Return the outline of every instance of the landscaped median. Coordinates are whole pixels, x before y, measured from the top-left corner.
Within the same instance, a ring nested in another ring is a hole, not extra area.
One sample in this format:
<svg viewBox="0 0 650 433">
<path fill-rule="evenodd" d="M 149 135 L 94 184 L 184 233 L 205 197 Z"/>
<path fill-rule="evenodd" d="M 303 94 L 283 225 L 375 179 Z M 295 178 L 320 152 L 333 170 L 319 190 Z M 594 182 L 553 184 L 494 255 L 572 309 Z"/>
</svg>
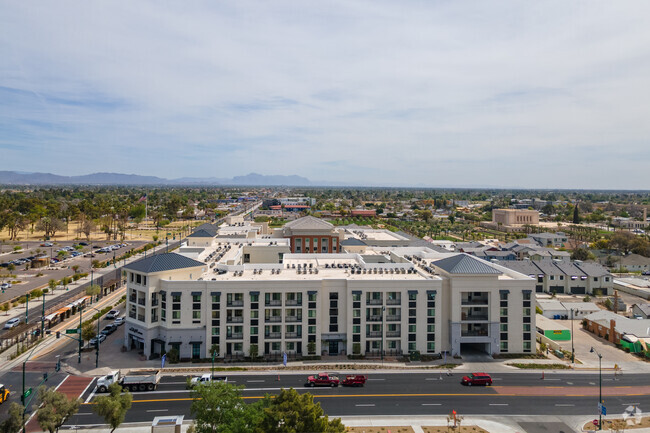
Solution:
<svg viewBox="0 0 650 433">
<path fill-rule="evenodd" d="M 410 426 L 385 426 L 377 427 L 357 426 L 355 427 L 347 427 L 347 432 L 354 433 L 414 433 L 414 429 Z M 451 431 L 458 433 L 491 433 L 486 430 L 477 426 L 464 426 L 453 428 L 446 426 L 421 426 L 422 431 L 425 433 L 447 433 Z"/>
<path fill-rule="evenodd" d="M 571 365 L 560 363 L 509 363 L 505 365 L 515 367 L 521 369 L 536 369 L 547 370 L 572 369 Z"/>
<path fill-rule="evenodd" d="M 183 367 L 165 367 L 163 372 L 168 373 L 186 374 L 191 373 L 217 371 L 270 371 L 274 373 L 280 371 L 308 371 L 321 370 L 325 371 L 348 370 L 430 370 L 449 370 L 459 366 L 462 364 L 449 364 L 422 366 L 396 365 L 368 364 L 343 363 L 337 364 L 326 364 L 309 364 L 280 366 L 276 365 L 253 365 L 226 367 L 221 365 L 215 366 L 213 370 L 210 365 L 202 365 Z M 143 370 L 150 370 L 148 367 Z M 136 369 L 131 371 L 138 371 Z"/>
</svg>

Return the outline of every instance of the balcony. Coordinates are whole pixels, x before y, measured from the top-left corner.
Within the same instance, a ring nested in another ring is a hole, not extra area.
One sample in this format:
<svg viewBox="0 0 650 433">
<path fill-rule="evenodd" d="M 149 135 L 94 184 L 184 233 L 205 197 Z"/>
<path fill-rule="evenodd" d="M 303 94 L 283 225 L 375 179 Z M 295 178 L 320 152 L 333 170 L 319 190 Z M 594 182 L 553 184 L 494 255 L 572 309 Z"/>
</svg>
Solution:
<svg viewBox="0 0 650 433">
<path fill-rule="evenodd" d="M 387 331 L 386 333 L 386 337 L 399 337 L 401 336 L 401 332 L 399 331 Z"/>
<path fill-rule="evenodd" d="M 265 339 L 280 339 L 281 337 L 281 332 L 272 332 L 268 333 L 265 333 Z"/>
<path fill-rule="evenodd" d="M 159 302 L 157 298 L 155 299 L 153 299 L 151 305 L 153 307 L 158 306 Z"/>
<path fill-rule="evenodd" d="M 136 312 L 133 311 L 129 313 L 129 318 L 136 319 Z"/>
<path fill-rule="evenodd" d="M 138 302 L 137 301 L 137 299 L 135 295 L 133 295 L 129 297 L 129 302 L 134 303 Z"/>
<path fill-rule="evenodd" d="M 265 306 L 280 306 L 282 305 L 282 301 L 280 300 L 268 300 L 266 301 L 265 302 Z"/>
<path fill-rule="evenodd" d="M 482 330 L 478 329 L 480 330 L 465 330 L 461 331 L 461 337 L 470 337 L 477 336 L 488 337 L 489 335 L 488 331 L 486 330 Z"/>
<path fill-rule="evenodd" d="M 368 316 L 366 319 L 367 322 L 380 322 L 382 319 L 383 318 L 379 315 L 371 315 L 373 316 Z"/>
<path fill-rule="evenodd" d="M 146 301 L 143 297 L 142 299 L 138 299 L 137 303 L 140 305 L 145 306 L 146 302 Z"/>
<path fill-rule="evenodd" d="M 242 300 L 235 300 L 227 302 L 227 307 L 243 307 L 244 303 L 244 301 Z"/>
<path fill-rule="evenodd" d="M 366 305 L 382 305 L 382 299 L 367 299 Z"/>
<path fill-rule="evenodd" d="M 462 298 L 461 303 L 461 305 L 488 305 L 489 301 L 487 297 L 469 297 L 467 298 Z"/>
<path fill-rule="evenodd" d="M 226 336 L 226 339 L 243 339 L 243 333 L 231 333 Z"/>
<path fill-rule="evenodd" d="M 144 322 L 145 320 L 145 316 L 143 315 L 138 315 L 137 318 L 138 321 Z"/>
<path fill-rule="evenodd" d="M 300 300 L 286 300 L 285 305 L 288 306 L 302 306 L 302 301 Z"/>
<path fill-rule="evenodd" d="M 401 321 L 401 315 L 387 315 L 386 317 L 386 321 Z"/>
<path fill-rule="evenodd" d="M 302 316 L 286 316 L 285 321 L 290 323 L 293 322 L 302 322 Z"/>
<path fill-rule="evenodd" d="M 380 331 L 369 331 L 371 332 L 366 332 L 366 337 L 369 338 L 377 338 L 382 337 L 382 332 Z"/>
<path fill-rule="evenodd" d="M 241 316 L 228 316 L 227 319 L 227 323 L 243 323 L 243 317 Z"/>
<path fill-rule="evenodd" d="M 469 315 L 463 314 L 461 320 L 464 321 L 488 321 L 488 316 L 486 315 L 473 314 Z"/>
<path fill-rule="evenodd" d="M 282 320 L 282 316 L 269 316 L 265 318 L 265 322 L 281 322 Z"/>
<path fill-rule="evenodd" d="M 289 332 L 285 333 L 285 338 L 301 338 L 301 334 L 297 332 Z"/>
<path fill-rule="evenodd" d="M 400 305 L 401 303 L 401 299 L 399 298 L 395 299 L 387 299 L 386 304 L 389 305 Z"/>
</svg>

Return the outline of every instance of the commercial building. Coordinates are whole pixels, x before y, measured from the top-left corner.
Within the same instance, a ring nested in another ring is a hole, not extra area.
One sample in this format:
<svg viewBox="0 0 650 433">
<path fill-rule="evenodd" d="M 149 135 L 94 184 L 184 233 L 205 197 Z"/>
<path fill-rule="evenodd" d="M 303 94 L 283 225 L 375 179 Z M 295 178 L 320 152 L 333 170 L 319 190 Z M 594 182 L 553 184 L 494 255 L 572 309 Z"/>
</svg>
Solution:
<svg viewBox="0 0 650 433">
<path fill-rule="evenodd" d="M 504 267 L 466 254 L 441 252 L 425 247 L 366 247 L 363 254 L 338 252 L 344 233 L 329 224 L 311 217 L 305 217 L 288 224 L 270 236 L 248 237 L 222 237 L 218 231 L 211 245 L 197 252 L 197 246 L 182 246 L 179 252 L 152 256 L 126 266 L 127 292 L 127 325 L 125 329 L 125 346 L 141 350 L 147 357 L 155 357 L 175 347 L 183 358 L 208 358 L 214 350 L 220 357 L 277 356 L 284 352 L 291 356 L 334 356 L 352 354 L 371 356 L 411 353 L 461 355 L 478 351 L 489 354 L 530 352 L 534 350 L 535 317 L 531 299 L 535 284 L 534 279 Z M 317 246 L 328 246 L 328 251 L 313 250 Z M 294 252 L 298 245 L 310 249 Z M 331 236 L 328 241 L 321 240 L 327 233 Z M 304 242 L 307 237 L 318 242 Z M 272 237 L 284 233 L 287 237 Z"/>
<path fill-rule="evenodd" d="M 504 228 L 502 229 L 515 228 L 526 225 L 539 225 L 539 212 L 535 210 L 509 209 L 493 209 L 492 214 L 492 223 L 496 226 Z"/>
</svg>

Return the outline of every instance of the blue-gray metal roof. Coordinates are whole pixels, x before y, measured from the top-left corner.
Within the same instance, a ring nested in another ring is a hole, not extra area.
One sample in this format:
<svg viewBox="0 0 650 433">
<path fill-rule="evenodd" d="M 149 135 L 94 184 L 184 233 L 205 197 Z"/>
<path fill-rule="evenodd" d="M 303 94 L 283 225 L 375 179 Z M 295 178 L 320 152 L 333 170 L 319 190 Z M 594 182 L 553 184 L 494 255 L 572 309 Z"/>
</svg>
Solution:
<svg viewBox="0 0 650 433">
<path fill-rule="evenodd" d="M 466 254 L 458 254 L 458 255 L 450 257 L 433 262 L 433 265 L 451 274 L 502 274 L 502 272 L 474 257 Z"/>
<path fill-rule="evenodd" d="M 193 233 L 187 236 L 188 238 L 197 237 L 205 238 L 206 237 L 214 237 L 216 236 L 216 232 L 211 232 L 207 230 L 203 229 L 195 231 Z"/>
<path fill-rule="evenodd" d="M 164 253 L 151 256 L 126 265 L 125 269 L 131 270 L 137 272 L 150 273 L 202 266 L 206 265 L 203 263 L 176 253 Z"/>
</svg>

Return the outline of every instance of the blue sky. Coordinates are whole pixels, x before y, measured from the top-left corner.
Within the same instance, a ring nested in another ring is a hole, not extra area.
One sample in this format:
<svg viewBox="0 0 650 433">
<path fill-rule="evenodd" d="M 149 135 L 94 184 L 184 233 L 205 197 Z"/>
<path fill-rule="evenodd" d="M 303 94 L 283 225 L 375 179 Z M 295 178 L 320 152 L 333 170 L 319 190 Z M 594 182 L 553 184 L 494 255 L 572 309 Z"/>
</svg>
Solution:
<svg viewBox="0 0 650 433">
<path fill-rule="evenodd" d="M 311 180 L 359 185 L 492 186 L 535 188 L 650 188 L 650 123 L 648 117 L 650 94 L 650 2 L 574 1 L 508 2 L 494 1 L 247 1 L 223 2 L 97 1 L 20 2 L 0 0 L 0 170 L 39 171 L 71 175 L 105 171 L 167 177 L 229 177 L 250 173 L 300 175 Z"/>
</svg>

